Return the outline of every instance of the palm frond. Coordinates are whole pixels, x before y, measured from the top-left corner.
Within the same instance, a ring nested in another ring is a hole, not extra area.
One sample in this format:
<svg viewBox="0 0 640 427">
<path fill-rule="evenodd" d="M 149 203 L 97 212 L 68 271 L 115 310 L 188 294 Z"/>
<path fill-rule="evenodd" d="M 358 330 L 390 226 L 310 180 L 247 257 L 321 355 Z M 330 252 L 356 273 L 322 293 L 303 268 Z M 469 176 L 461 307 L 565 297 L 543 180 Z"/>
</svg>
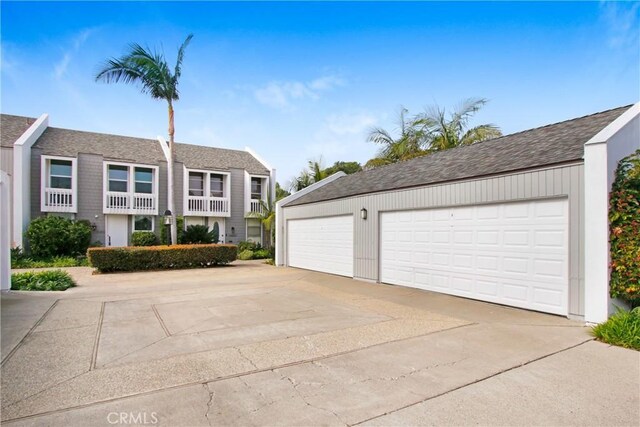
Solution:
<svg viewBox="0 0 640 427">
<path fill-rule="evenodd" d="M 193 37 L 193 34 L 189 34 L 183 43 L 179 48 L 175 67 L 173 76 L 174 82 L 174 86 L 176 87 L 175 96 L 176 101 L 179 97 L 179 94 L 177 90 L 177 83 L 181 75 L 181 69 L 185 51 L 190 42 Z"/>
<path fill-rule="evenodd" d="M 502 132 L 496 125 L 492 124 L 483 124 L 470 129 L 461 137 L 461 144 L 465 145 L 469 145 L 478 142 L 499 137 L 502 136 Z"/>
</svg>

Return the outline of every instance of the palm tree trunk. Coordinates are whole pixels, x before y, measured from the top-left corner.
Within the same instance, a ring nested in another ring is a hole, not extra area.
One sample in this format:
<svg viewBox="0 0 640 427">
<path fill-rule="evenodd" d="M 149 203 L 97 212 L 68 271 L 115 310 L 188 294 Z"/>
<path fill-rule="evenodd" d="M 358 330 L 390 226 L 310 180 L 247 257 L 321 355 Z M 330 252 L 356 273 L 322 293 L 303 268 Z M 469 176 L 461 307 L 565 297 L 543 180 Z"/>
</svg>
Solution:
<svg viewBox="0 0 640 427">
<path fill-rule="evenodd" d="M 177 244 L 177 225 L 174 195 L 175 195 L 174 188 L 174 135 L 175 131 L 174 124 L 174 111 L 170 100 L 168 103 L 168 112 L 169 126 L 168 130 L 169 138 L 169 160 L 167 169 L 168 173 L 167 182 L 168 180 L 168 209 L 172 212 L 171 231 L 171 240 L 172 244 Z"/>
</svg>

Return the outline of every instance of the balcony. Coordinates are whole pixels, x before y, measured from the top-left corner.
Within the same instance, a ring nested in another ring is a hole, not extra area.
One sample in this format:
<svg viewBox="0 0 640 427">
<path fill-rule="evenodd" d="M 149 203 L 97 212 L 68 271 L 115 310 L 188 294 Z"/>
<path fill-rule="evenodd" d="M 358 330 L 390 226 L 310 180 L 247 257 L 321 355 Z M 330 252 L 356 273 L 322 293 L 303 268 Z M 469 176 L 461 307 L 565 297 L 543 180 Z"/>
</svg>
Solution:
<svg viewBox="0 0 640 427">
<path fill-rule="evenodd" d="M 158 213 L 157 197 L 155 194 L 137 193 L 113 192 L 106 192 L 104 204 L 104 214 L 125 214 L 148 215 L 157 215 Z"/>
<path fill-rule="evenodd" d="M 260 214 L 263 212 L 263 208 L 260 200 L 255 199 L 251 199 L 250 202 L 250 209 L 249 214 L 253 214 L 255 213 Z"/>
<path fill-rule="evenodd" d="M 77 211 L 72 189 L 44 188 L 41 210 L 44 212 L 51 212 L 74 213 Z"/>
<path fill-rule="evenodd" d="M 229 198 L 221 197 L 189 196 L 187 198 L 184 215 L 189 216 L 225 217 L 230 217 L 230 202 Z"/>
</svg>

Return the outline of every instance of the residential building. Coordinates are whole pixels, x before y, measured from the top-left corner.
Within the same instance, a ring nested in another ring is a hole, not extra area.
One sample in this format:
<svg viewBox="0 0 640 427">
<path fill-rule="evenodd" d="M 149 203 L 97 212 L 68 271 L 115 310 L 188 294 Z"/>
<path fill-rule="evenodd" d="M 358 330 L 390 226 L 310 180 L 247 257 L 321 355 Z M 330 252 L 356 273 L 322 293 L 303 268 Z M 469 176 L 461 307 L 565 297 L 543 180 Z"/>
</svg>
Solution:
<svg viewBox="0 0 640 427">
<path fill-rule="evenodd" d="M 609 299 L 608 195 L 618 161 L 640 148 L 640 103 L 497 138 L 346 176 L 337 174 L 277 203 L 276 264 L 326 272 L 382 283 L 411 287 L 597 322 L 604 321 L 612 310 Z"/>
<path fill-rule="evenodd" d="M 12 246 L 24 246 L 24 232 L 31 219 L 44 215 L 57 215 L 90 222 L 93 230 L 92 239 L 108 246 L 125 246 L 130 244 L 133 231 L 149 231 L 159 234 L 167 206 L 167 172 L 168 148 L 162 137 L 156 140 L 50 127 L 48 115 L 34 118 L 1 114 L 0 169 L 8 174 L 12 182 L 11 204 Z M 177 216 L 184 216 L 184 226 L 199 224 L 218 230 L 220 242 L 235 243 L 245 240 L 263 241 L 262 223 L 251 215 L 261 209 L 260 201 L 276 193 L 268 190 L 275 185 L 275 170 L 249 149 L 244 151 L 176 143 L 174 169 L 175 208 Z"/>
</svg>

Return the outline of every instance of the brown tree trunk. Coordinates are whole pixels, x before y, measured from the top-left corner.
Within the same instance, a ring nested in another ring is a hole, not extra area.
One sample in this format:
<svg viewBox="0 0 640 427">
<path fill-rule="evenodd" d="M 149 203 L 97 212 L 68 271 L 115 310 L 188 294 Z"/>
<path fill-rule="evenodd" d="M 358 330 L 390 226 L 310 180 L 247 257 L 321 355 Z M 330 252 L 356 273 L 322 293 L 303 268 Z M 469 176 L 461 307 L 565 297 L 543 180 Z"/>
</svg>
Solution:
<svg viewBox="0 0 640 427">
<path fill-rule="evenodd" d="M 177 244 L 177 223 L 175 207 L 175 201 L 174 197 L 175 193 L 174 188 L 174 136 L 175 132 L 174 123 L 174 112 L 172 103 L 169 99 L 168 104 L 168 119 L 169 125 L 168 129 L 169 143 L 169 156 L 170 158 L 167 169 L 168 173 L 168 209 L 172 212 L 171 231 L 171 240 L 172 244 Z"/>
</svg>

